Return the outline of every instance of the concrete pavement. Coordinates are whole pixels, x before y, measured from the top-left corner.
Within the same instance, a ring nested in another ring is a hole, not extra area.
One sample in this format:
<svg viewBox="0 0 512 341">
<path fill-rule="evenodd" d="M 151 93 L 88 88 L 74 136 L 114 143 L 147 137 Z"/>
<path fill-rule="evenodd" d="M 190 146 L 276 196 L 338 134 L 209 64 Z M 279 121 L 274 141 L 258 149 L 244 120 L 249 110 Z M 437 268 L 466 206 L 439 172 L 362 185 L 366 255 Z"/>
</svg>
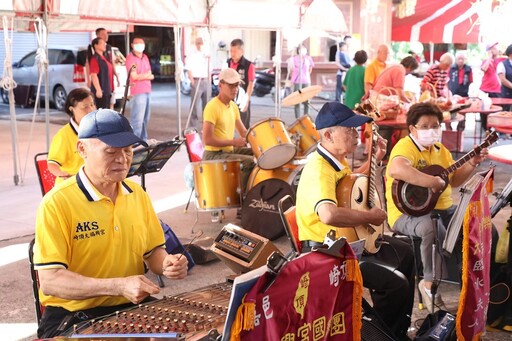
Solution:
<svg viewBox="0 0 512 341">
<path fill-rule="evenodd" d="M 31 283 L 26 256 L 27 244 L 33 237 L 36 210 L 41 198 L 41 194 L 33 162 L 33 155 L 46 150 L 42 115 L 37 116 L 35 125 L 31 125 L 31 109 L 16 109 L 21 114 L 18 121 L 19 145 L 19 162 L 22 181 L 17 187 L 13 182 L 13 174 L 10 126 L 6 119 L 8 107 L 0 104 L 0 171 L 3 176 L 0 180 L 0 296 L 3 308 L 0 313 L 0 333 L 2 340 L 31 339 L 35 332 L 35 317 L 32 299 Z M 191 232 L 202 230 L 206 236 L 215 237 L 225 223 L 240 224 L 235 217 L 235 210 L 227 210 L 224 223 L 211 223 L 209 214 L 196 211 L 193 203 L 187 214 L 182 211 L 187 201 L 189 192 L 184 180 L 184 169 L 188 162 L 187 152 L 183 146 L 169 161 L 160 172 L 146 175 L 146 188 L 153 201 L 160 218 L 171 225 L 184 244 L 192 238 Z M 156 83 L 152 99 L 152 118 L 149 125 L 150 137 L 162 140 L 169 140 L 178 133 L 176 114 L 176 97 L 173 85 Z M 166 281 L 166 286 L 159 295 L 165 295 L 192 290 L 209 284 L 222 282 L 231 272 L 222 262 L 217 261 L 206 265 L 194 267 L 187 279 L 180 281 Z M 252 97 L 253 122 L 274 115 L 273 102 L 268 95 L 262 98 Z M 447 294 L 443 296 L 449 309 L 456 310 L 458 303 L 458 287 L 450 284 L 443 284 L 442 292 Z M 511 177 L 510 167 L 497 165 L 495 185 L 496 190 L 503 188 Z M 67 119 L 63 113 L 52 112 L 50 130 L 53 135 Z M 503 228 L 510 213 L 510 209 L 506 208 L 492 221 L 499 229 Z M 288 125 L 294 121 L 293 108 L 282 108 L 282 118 Z M 510 335 L 505 333 L 488 333 L 485 340 L 508 340 Z M 186 122 L 190 98 L 185 96 L 182 101 L 182 121 Z M 289 248 L 286 239 L 282 237 L 276 241 L 276 245 L 285 253 Z M 414 321 L 425 317 L 426 311 L 418 311 L 415 307 Z M 320 109 L 322 100 L 314 100 L 313 106 Z M 466 138 L 466 149 L 470 148 L 472 141 Z M 471 130 L 472 125 L 470 116 L 466 130 Z M 511 141 L 500 141 L 505 144 Z"/>
</svg>

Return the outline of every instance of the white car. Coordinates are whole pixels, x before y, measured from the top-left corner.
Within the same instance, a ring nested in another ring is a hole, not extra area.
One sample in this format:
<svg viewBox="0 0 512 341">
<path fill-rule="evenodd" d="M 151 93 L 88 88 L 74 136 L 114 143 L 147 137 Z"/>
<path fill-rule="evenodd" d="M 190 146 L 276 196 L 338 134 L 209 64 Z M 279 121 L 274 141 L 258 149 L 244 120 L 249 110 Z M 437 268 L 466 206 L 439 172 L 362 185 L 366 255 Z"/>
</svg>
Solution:
<svg viewBox="0 0 512 341">
<path fill-rule="evenodd" d="M 81 47 L 71 47 L 53 46 L 48 48 L 48 75 L 50 95 L 50 100 L 57 110 L 63 111 L 67 96 L 70 91 L 76 88 L 83 87 L 87 87 L 85 76 L 85 68 L 87 48 Z M 29 85 L 38 86 L 39 71 L 36 61 L 36 51 L 32 51 L 26 55 L 19 61 L 14 63 L 12 67 L 13 78 L 16 83 L 20 85 Z M 115 63 L 116 71 L 119 77 L 119 88 L 116 83 L 115 96 L 116 100 L 121 100 L 124 94 L 124 88 L 126 81 L 127 74 L 125 66 L 125 58 L 118 48 L 113 47 L 112 50 L 115 57 Z M 0 94 L 4 103 L 8 103 L 8 93 L 0 88 Z M 44 78 L 43 77 L 41 89 L 41 98 L 44 98 L 45 94 Z M 33 91 L 34 98 L 37 91 Z"/>
</svg>

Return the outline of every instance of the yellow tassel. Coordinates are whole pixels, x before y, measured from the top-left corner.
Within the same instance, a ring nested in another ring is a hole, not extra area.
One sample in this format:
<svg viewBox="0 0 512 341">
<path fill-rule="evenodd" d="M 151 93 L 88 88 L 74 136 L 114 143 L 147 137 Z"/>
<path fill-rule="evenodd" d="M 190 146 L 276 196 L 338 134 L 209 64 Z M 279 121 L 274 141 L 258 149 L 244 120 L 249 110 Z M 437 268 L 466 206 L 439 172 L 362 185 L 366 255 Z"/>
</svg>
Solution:
<svg viewBox="0 0 512 341">
<path fill-rule="evenodd" d="M 251 302 L 245 302 L 245 296 L 243 297 L 241 305 L 238 307 L 236 315 L 231 328 L 231 340 L 236 341 L 240 341 L 240 335 L 243 330 L 251 330 L 254 328 L 255 310 L 255 303 Z"/>
<path fill-rule="evenodd" d="M 243 329 L 246 330 L 250 330 L 254 329 L 255 317 L 255 303 L 251 302 L 248 302 L 244 303 L 244 314 Z"/>
</svg>

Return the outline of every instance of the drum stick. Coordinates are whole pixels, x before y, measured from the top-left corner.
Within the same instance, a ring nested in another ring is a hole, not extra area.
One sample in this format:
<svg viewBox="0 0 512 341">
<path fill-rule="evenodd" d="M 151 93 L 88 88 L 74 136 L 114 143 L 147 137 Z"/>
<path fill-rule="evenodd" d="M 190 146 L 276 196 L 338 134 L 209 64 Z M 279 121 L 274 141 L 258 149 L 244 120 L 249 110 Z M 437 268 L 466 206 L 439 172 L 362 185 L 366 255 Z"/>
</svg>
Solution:
<svg viewBox="0 0 512 341">
<path fill-rule="evenodd" d="M 179 261 L 184 254 L 184 253 L 189 251 L 190 247 L 195 240 L 199 237 L 203 235 L 203 231 L 201 229 L 198 234 L 184 247 L 184 251 L 179 255 L 177 261 Z"/>
</svg>

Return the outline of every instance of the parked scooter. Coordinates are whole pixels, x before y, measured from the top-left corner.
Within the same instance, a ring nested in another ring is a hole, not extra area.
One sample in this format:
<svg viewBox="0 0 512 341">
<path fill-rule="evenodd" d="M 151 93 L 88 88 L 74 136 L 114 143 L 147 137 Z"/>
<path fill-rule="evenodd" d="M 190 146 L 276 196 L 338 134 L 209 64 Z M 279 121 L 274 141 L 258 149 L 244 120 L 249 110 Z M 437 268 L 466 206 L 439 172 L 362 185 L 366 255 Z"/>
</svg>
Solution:
<svg viewBox="0 0 512 341">
<path fill-rule="evenodd" d="M 256 71 L 256 78 L 254 84 L 253 93 L 258 97 L 262 97 L 270 93 L 272 89 L 275 85 L 275 73 L 273 69 L 270 68 L 259 71 Z"/>
</svg>

